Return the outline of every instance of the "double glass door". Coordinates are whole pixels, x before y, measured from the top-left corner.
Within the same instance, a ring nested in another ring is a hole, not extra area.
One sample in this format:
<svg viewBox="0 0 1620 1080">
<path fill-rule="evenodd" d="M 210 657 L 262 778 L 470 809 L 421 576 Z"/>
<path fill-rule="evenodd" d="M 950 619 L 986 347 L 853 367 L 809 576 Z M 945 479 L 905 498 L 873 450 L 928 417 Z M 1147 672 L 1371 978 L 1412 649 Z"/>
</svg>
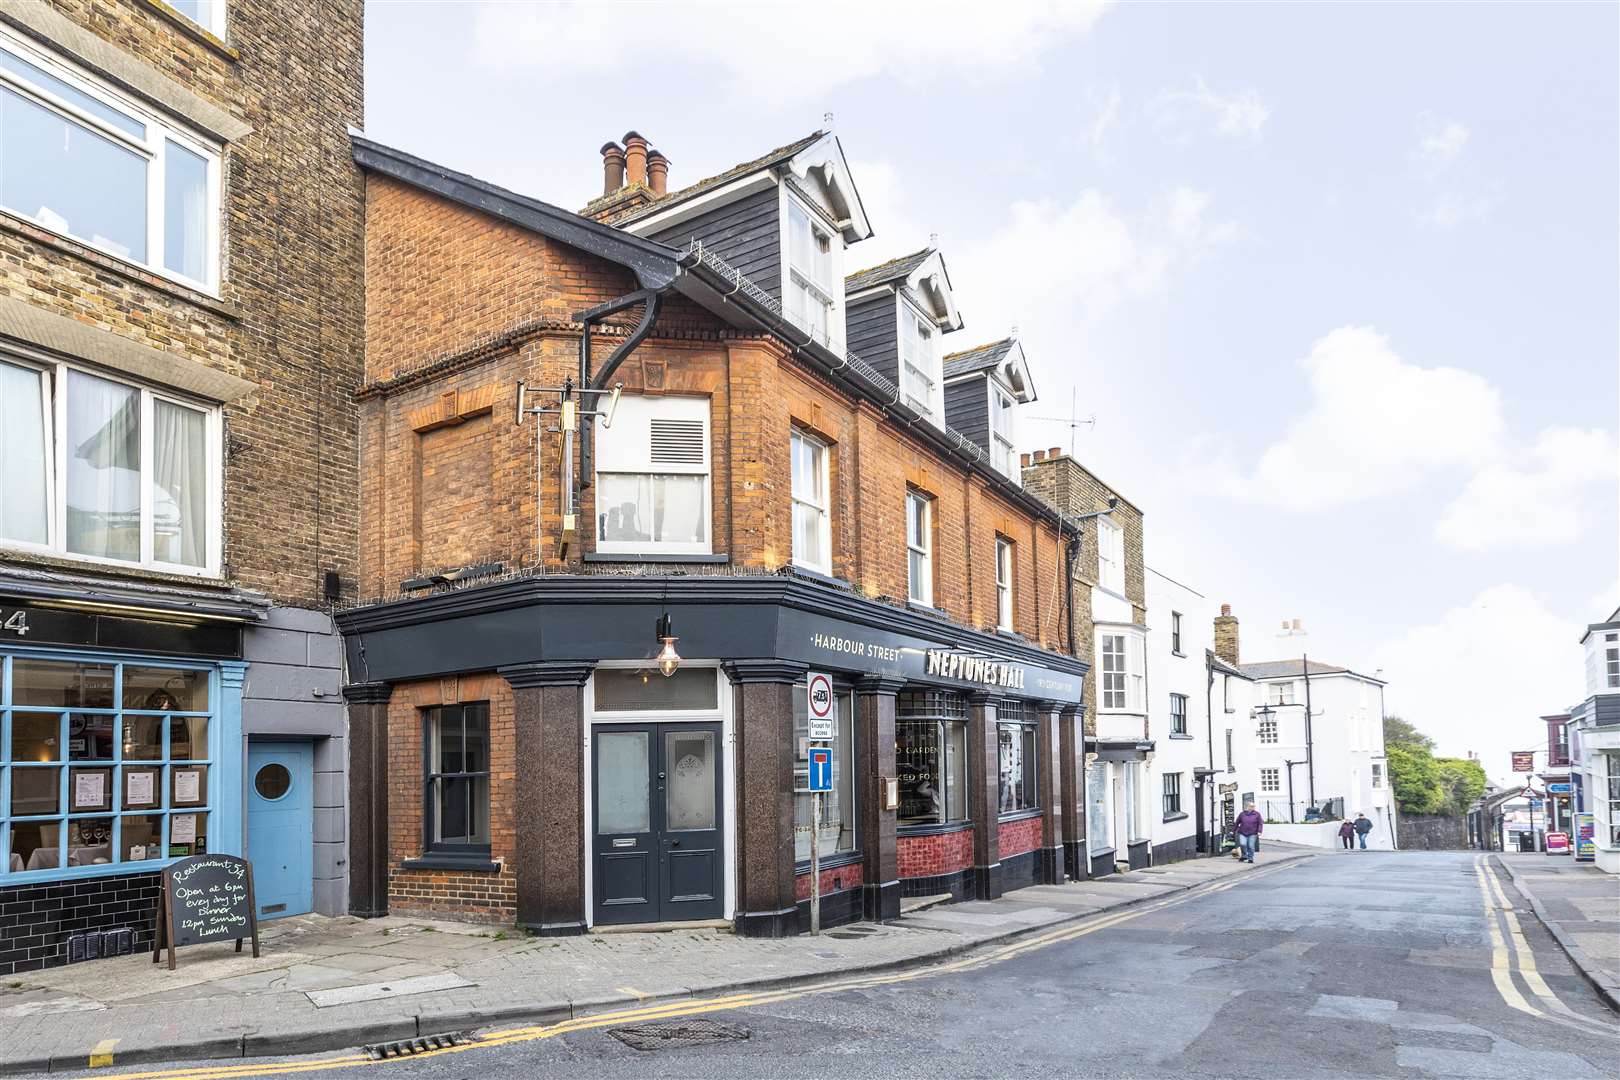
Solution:
<svg viewBox="0 0 1620 1080">
<path fill-rule="evenodd" d="M 723 918 L 722 741 L 719 723 L 599 724 L 593 730 L 593 920 L 595 924 L 649 923 Z"/>
</svg>

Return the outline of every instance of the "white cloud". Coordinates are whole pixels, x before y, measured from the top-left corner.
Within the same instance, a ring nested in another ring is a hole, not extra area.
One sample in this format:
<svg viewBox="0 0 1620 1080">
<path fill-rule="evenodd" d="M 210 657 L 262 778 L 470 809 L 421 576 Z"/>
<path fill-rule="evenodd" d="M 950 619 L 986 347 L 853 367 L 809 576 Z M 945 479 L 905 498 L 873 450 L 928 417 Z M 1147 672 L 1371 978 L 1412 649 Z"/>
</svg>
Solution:
<svg viewBox="0 0 1620 1080">
<path fill-rule="evenodd" d="M 1459 495 L 1447 505 L 1435 527 L 1435 538 L 1444 545 L 1463 551 L 1548 547 L 1571 543 L 1585 536 L 1593 506 L 1601 499 L 1613 506 L 1620 469 L 1620 452 L 1611 433 L 1595 429 L 1551 427 L 1543 431 L 1533 445 L 1511 459 L 1492 462 L 1478 471 Z"/>
<path fill-rule="evenodd" d="M 1418 211 L 1419 219 L 1429 224 L 1446 229 L 1469 223 L 1487 220 L 1502 199 L 1501 186 L 1493 184 L 1479 190 L 1438 190 L 1428 203 Z"/>
<path fill-rule="evenodd" d="M 1098 95 L 1095 88 L 1088 89 L 1087 100 L 1089 119 L 1085 122 L 1082 132 L 1083 141 L 1097 160 L 1106 162 L 1113 160 L 1110 146 L 1111 136 L 1118 127 L 1122 105 L 1122 94 L 1117 81 L 1110 88 L 1106 95 Z"/>
<path fill-rule="evenodd" d="M 1421 204 L 1415 212 L 1419 221 L 1444 229 L 1486 220 L 1502 200 L 1503 190 L 1500 182 L 1481 180 L 1464 156 L 1472 135 L 1467 125 L 1426 111 L 1418 115 L 1412 159 L 1422 193 Z"/>
<path fill-rule="evenodd" d="M 1419 160 L 1429 166 L 1438 169 L 1447 167 L 1461 155 L 1468 141 L 1470 134 L 1469 128 L 1459 122 L 1442 120 L 1431 113 L 1426 112 L 1419 115 L 1417 155 Z"/>
<path fill-rule="evenodd" d="M 1212 196 L 1186 186 L 1165 191 L 1140 213 L 1125 212 L 1100 190 L 1086 188 L 1066 204 L 1051 200 L 1015 202 L 1010 209 L 1010 221 L 985 241 L 950 258 L 958 293 L 970 298 L 976 325 L 1003 332 L 1003 327 L 1021 321 L 1026 327 L 1043 312 L 1062 313 L 1057 325 L 1071 333 L 1076 324 L 1099 320 L 1129 301 L 1161 295 L 1175 280 L 1239 237 L 1238 227 L 1211 214 Z M 1017 268 L 1040 266 L 1034 277 Z"/>
<path fill-rule="evenodd" d="M 1177 140 L 1188 140 L 1195 129 L 1205 129 L 1219 136 L 1240 139 L 1258 140 L 1270 112 L 1256 90 L 1251 89 L 1224 95 L 1212 91 L 1201 76 L 1195 76 L 1191 90 L 1167 88 L 1159 92 L 1154 106 L 1159 126 Z"/>
<path fill-rule="evenodd" d="M 1310 401 L 1289 420 L 1277 420 L 1282 436 L 1265 448 L 1252 470 L 1220 470 L 1214 480 L 1229 495 L 1256 503 L 1301 510 L 1328 508 L 1408 490 L 1432 474 L 1474 466 L 1489 459 L 1502 431 L 1500 393 L 1482 376 L 1452 367 L 1423 367 L 1405 360 L 1392 349 L 1386 337 L 1370 327 L 1343 326 L 1315 341 L 1309 354 L 1300 361 L 1309 379 Z M 1258 409 L 1249 419 L 1289 416 L 1288 410 Z M 1266 393 L 1260 396 L 1273 402 L 1282 395 Z"/>
<path fill-rule="evenodd" d="M 1104 3 L 1061 0 L 992 4 L 955 0 L 826 0 L 815 5 L 789 0 L 706 0 L 686 4 L 658 3 L 627 6 L 609 3 L 481 4 L 472 9 L 478 62 L 497 68 L 526 70 L 568 86 L 588 77 L 643 78 L 650 90 L 671 82 L 670 68 L 690 68 L 717 75 L 747 101 L 800 102 L 879 74 L 910 83 L 1029 75 L 1045 52 L 1088 31 L 1105 8 Z"/>
<path fill-rule="evenodd" d="M 1581 652 L 1577 644 L 1583 622 L 1554 614 L 1537 594 L 1517 584 L 1501 583 L 1482 590 L 1467 604 L 1450 609 L 1433 622 L 1401 632 L 1374 653 L 1389 682 L 1385 706 L 1436 739 L 1441 753 L 1460 757 L 1467 749 L 1479 752 L 1488 774 L 1497 779 L 1507 775 L 1510 750 L 1527 748 L 1546 736 L 1535 719 L 1580 699 L 1583 683 Z"/>
</svg>

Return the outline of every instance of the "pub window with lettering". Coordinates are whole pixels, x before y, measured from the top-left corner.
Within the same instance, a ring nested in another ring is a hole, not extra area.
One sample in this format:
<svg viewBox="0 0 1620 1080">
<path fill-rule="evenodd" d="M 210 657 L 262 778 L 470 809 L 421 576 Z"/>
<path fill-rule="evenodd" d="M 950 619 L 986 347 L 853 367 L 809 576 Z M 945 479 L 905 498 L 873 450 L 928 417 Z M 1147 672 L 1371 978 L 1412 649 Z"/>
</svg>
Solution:
<svg viewBox="0 0 1620 1080">
<path fill-rule="evenodd" d="M 1037 713 L 1029 703 L 1018 701 L 1002 701 L 997 708 L 999 778 L 998 787 L 999 809 L 1002 814 L 1032 809 L 1039 806 L 1037 755 Z"/>
<path fill-rule="evenodd" d="M 428 709 L 424 717 L 426 782 L 424 808 L 426 850 L 446 855 L 487 856 L 490 850 L 490 797 L 489 708 L 487 701 Z"/>
<path fill-rule="evenodd" d="M 821 829 L 818 842 L 818 856 L 823 858 L 856 850 L 856 823 L 852 781 L 854 756 L 853 735 L 853 698 L 849 691 L 837 691 L 835 695 L 835 737 L 832 741 L 832 790 L 822 794 Z M 809 861 L 813 817 L 812 796 L 806 789 L 809 783 L 809 719 L 806 685 L 800 682 L 793 691 L 795 755 L 795 801 L 794 820 L 795 860 L 802 863 Z"/>
<path fill-rule="evenodd" d="M 214 808 L 213 768 L 217 747 L 214 684 L 209 670 L 142 664 L 70 662 L 15 655 L 0 658 L 0 673 L 6 674 L 0 698 L 0 818 L 0 880 L 72 876 L 97 868 L 136 864 L 155 867 L 160 860 L 209 852 L 211 814 Z"/>
<path fill-rule="evenodd" d="M 194 575 L 219 572 L 220 417 L 219 409 L 145 386 L 62 363 L 44 364 L 0 354 L 0 544 L 86 560 L 135 565 Z"/>
<path fill-rule="evenodd" d="M 896 737 L 896 765 L 899 778 L 900 802 L 897 821 L 900 826 L 944 825 L 969 820 L 968 786 L 970 777 L 966 744 L 967 702 L 961 695 L 931 690 L 901 692 L 897 702 Z"/>
</svg>

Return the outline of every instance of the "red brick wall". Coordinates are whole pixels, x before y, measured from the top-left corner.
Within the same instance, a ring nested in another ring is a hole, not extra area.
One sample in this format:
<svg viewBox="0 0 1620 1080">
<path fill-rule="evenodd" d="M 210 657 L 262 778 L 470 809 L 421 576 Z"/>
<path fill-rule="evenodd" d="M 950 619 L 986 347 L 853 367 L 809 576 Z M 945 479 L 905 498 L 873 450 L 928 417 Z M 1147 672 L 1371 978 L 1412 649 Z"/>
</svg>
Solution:
<svg viewBox="0 0 1620 1080">
<path fill-rule="evenodd" d="M 510 685 L 496 675 L 484 674 L 397 684 L 389 703 L 389 907 L 397 914 L 426 913 L 507 921 L 514 917 L 516 896 L 515 857 L 515 740 L 513 700 Z M 423 709 L 434 706 L 488 700 L 490 707 L 490 741 L 491 859 L 503 865 L 498 874 L 406 869 L 400 864 L 423 853 Z"/>
<path fill-rule="evenodd" d="M 1044 834 L 1043 819 L 1037 816 L 1029 818 L 999 823 L 999 855 L 1003 858 L 1033 850 L 1041 846 Z"/>
<path fill-rule="evenodd" d="M 859 863 L 853 863 L 842 866 L 822 870 L 820 875 L 823 898 L 835 892 L 859 887 L 863 882 L 863 866 Z M 795 885 L 796 900 L 803 901 L 809 899 L 811 874 L 808 871 L 796 874 Z"/>
<path fill-rule="evenodd" d="M 459 562 L 493 559 L 510 565 L 559 564 L 560 439 L 541 438 L 536 478 L 537 423 L 514 424 L 515 381 L 554 386 L 577 371 L 578 329 L 566 321 L 571 313 L 632 288 L 629 275 L 612 264 L 383 178 L 370 178 L 367 216 L 368 383 L 362 390 L 362 592 L 373 597 L 394 594 L 400 581 Z M 994 546 L 998 533 L 1015 541 L 1015 629 L 1037 644 L 1060 649 L 1067 639 L 1056 603 L 1061 546 L 1054 529 L 990 491 L 985 483 L 885 418 L 877 407 L 844 394 L 769 338 L 737 332 L 677 297 L 667 305 L 652 335 L 616 373 L 628 392 L 700 394 L 711 398 L 713 546 L 736 566 L 772 570 L 791 561 L 790 432 L 802 427 L 830 444 L 832 570 L 873 597 L 906 598 L 905 493 L 910 486 L 934 497 L 934 602 L 960 623 L 982 629 L 995 623 Z M 639 310 L 592 334 L 598 364 L 607 357 Z M 589 488 L 581 501 L 581 535 L 568 561 L 592 547 Z M 478 430 L 447 435 L 443 426 L 453 421 Z"/>
<path fill-rule="evenodd" d="M 897 840 L 898 873 L 901 878 L 925 877 L 951 873 L 973 866 L 973 829 L 969 827 L 956 832 L 919 836 L 900 836 Z"/>
</svg>

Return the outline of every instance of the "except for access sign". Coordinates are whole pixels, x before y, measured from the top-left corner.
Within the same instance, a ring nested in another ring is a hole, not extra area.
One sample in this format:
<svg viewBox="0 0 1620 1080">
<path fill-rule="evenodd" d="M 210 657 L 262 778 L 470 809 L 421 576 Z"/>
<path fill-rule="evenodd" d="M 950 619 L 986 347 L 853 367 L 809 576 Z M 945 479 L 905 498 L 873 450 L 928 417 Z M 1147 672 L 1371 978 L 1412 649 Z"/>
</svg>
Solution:
<svg viewBox="0 0 1620 1080">
<path fill-rule="evenodd" d="M 808 675 L 807 686 L 808 737 L 811 741 L 829 741 L 835 738 L 835 722 L 836 704 L 830 679 L 826 674 L 813 672 Z"/>
<path fill-rule="evenodd" d="M 808 752 L 808 790 L 812 792 L 830 792 L 832 788 L 832 750 L 828 747 L 811 747 Z"/>
</svg>

